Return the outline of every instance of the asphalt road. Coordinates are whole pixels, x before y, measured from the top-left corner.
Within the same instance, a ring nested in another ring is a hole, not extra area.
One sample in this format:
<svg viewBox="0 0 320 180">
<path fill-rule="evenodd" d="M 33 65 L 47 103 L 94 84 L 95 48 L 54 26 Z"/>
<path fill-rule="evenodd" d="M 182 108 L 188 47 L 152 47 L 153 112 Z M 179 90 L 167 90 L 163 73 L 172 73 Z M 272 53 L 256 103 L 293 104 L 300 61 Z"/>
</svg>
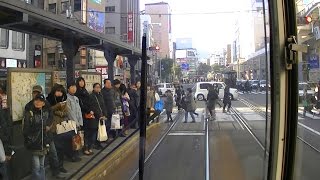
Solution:
<svg viewBox="0 0 320 180">
<path fill-rule="evenodd" d="M 162 179 L 171 180 L 197 180 L 205 179 L 206 171 L 205 161 L 209 160 L 209 173 L 210 179 L 227 180 L 250 180 L 263 179 L 264 173 L 268 160 L 264 153 L 263 147 L 269 149 L 270 120 L 266 120 L 265 114 L 254 111 L 254 107 L 263 108 L 263 100 L 267 96 L 264 94 L 247 94 L 241 95 L 238 101 L 231 101 L 235 111 L 248 126 L 250 130 L 248 131 L 238 118 L 234 112 L 228 113 L 222 113 L 222 108 L 217 108 L 217 120 L 208 122 L 209 135 L 208 146 L 209 152 L 207 157 L 206 150 L 206 134 L 204 121 L 206 114 L 204 110 L 205 102 L 197 102 L 197 112 L 200 113 L 196 123 L 182 123 L 185 118 L 181 116 L 173 127 L 165 137 L 156 150 L 151 154 L 150 158 L 145 165 L 145 170 L 144 179 L 151 180 L 158 180 Z M 320 132 L 320 117 L 317 119 L 312 119 L 312 114 L 305 118 L 299 117 L 296 160 L 296 168 L 295 179 L 312 180 L 316 179 L 320 176 L 318 165 L 320 161 Z M 131 171 L 137 167 L 137 157 L 133 162 L 134 166 Z M 139 177 L 135 176 L 135 180 Z M 129 163 L 126 163 L 127 168 Z"/>
</svg>

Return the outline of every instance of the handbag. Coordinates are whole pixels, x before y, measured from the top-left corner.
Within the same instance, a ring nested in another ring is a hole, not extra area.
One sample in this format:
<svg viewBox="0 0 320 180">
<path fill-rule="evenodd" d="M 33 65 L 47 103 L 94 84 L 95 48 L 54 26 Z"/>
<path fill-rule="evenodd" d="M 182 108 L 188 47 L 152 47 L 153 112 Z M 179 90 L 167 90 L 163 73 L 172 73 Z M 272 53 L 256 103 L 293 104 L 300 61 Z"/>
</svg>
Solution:
<svg viewBox="0 0 320 180">
<path fill-rule="evenodd" d="M 108 139 L 108 137 L 105 124 L 105 120 L 99 120 L 99 122 L 100 122 L 98 126 L 98 130 L 97 141 L 101 142 L 109 140 Z"/>
<path fill-rule="evenodd" d="M 6 159 L 4 147 L 2 142 L 0 138 L 0 163 L 6 162 L 5 161 Z"/>
<path fill-rule="evenodd" d="M 72 145 L 73 151 L 77 151 L 81 149 L 83 147 L 81 141 L 81 136 L 78 134 L 77 134 L 73 136 L 72 139 Z"/>
<path fill-rule="evenodd" d="M 111 128 L 109 129 L 122 129 L 121 124 L 120 126 L 121 122 L 120 115 L 118 114 L 114 114 L 112 115 L 111 124 Z"/>
<path fill-rule="evenodd" d="M 56 127 L 56 132 L 57 134 L 61 134 L 72 131 L 75 131 L 77 135 L 76 122 L 72 120 L 67 120 L 65 121 L 64 121 L 60 123 L 59 123 L 56 125 L 57 129 Z"/>
</svg>

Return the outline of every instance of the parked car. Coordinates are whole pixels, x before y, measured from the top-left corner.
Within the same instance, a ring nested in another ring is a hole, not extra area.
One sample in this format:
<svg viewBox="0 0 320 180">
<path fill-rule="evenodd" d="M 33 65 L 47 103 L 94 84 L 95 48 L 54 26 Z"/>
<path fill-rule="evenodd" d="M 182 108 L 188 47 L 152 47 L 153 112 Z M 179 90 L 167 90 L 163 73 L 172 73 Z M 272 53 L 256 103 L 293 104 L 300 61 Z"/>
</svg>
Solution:
<svg viewBox="0 0 320 180">
<path fill-rule="evenodd" d="M 260 81 L 258 80 L 252 80 L 250 81 L 251 89 L 257 90 L 258 88 L 259 90 L 260 85 Z"/>
<path fill-rule="evenodd" d="M 208 87 L 211 85 L 215 85 L 217 86 L 219 90 L 219 94 L 218 94 L 220 99 L 223 99 L 224 95 L 224 90 L 226 86 L 227 85 L 223 82 L 197 82 L 195 86 L 193 87 L 194 95 L 195 98 L 200 101 L 205 100 L 207 97 L 208 91 Z M 232 100 L 234 100 L 238 98 L 238 90 L 234 88 L 230 88 L 230 92 L 232 95 Z"/>
<path fill-rule="evenodd" d="M 173 93 L 174 96 L 175 94 L 175 89 L 173 84 L 169 83 L 161 83 L 156 85 L 158 89 L 158 92 L 160 96 L 164 96 L 166 91 L 169 90 Z"/>
</svg>

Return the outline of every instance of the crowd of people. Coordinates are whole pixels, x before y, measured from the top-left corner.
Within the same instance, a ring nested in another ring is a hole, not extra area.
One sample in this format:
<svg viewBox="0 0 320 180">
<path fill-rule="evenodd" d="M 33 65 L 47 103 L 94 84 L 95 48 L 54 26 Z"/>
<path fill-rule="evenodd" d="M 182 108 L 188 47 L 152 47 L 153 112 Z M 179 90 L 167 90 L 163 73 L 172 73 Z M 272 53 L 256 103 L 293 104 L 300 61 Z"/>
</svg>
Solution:
<svg viewBox="0 0 320 180">
<path fill-rule="evenodd" d="M 112 142 L 114 138 L 120 136 L 127 137 L 130 128 L 138 128 L 140 99 L 141 93 L 140 89 L 141 85 L 139 81 L 133 84 L 128 87 L 119 80 L 113 80 L 105 79 L 103 88 L 100 83 L 93 84 L 93 91 L 89 93 L 86 89 L 86 83 L 84 78 L 80 77 L 74 83 L 68 84 L 66 88 L 62 85 L 56 83 L 51 89 L 51 91 L 46 98 L 40 85 L 32 86 L 32 100 L 25 105 L 22 131 L 24 138 L 24 146 L 32 155 L 32 164 L 31 168 L 32 174 L 32 179 L 37 180 L 45 179 L 45 160 L 47 156 L 52 175 L 58 179 L 66 179 L 65 173 L 69 173 L 64 164 L 65 160 L 73 162 L 77 162 L 81 161 L 81 154 L 88 156 L 94 155 L 93 149 L 99 150 L 103 149 L 103 143 L 107 144 Z M 4 179 L 9 179 L 7 171 L 7 164 L 10 160 L 14 152 L 11 148 L 11 136 L 12 132 L 8 132 L 10 119 L 9 121 L 6 99 L 5 90 L 0 88 L 1 101 L 0 120 L 0 176 Z M 168 98 L 163 102 L 159 96 L 155 87 L 148 86 L 147 99 L 148 124 L 159 121 L 159 116 L 163 109 L 167 109 L 168 122 L 172 120 L 173 97 L 171 92 L 166 92 Z M 105 135 L 107 139 L 101 137 L 100 126 L 105 124 Z M 82 148 L 78 149 L 78 142 L 77 137 L 81 137 Z M 5 151 L 2 160 L 1 149 Z"/>
<path fill-rule="evenodd" d="M 105 79 L 103 88 L 99 82 L 93 85 L 93 91 L 89 93 L 86 89 L 86 83 L 84 78 L 80 77 L 74 83 L 68 84 L 66 88 L 62 85 L 56 83 L 51 89 L 51 91 L 46 98 L 40 85 L 32 86 L 32 100 L 25 105 L 22 133 L 24 137 L 24 147 L 32 153 L 32 179 L 37 180 L 45 179 L 45 159 L 48 158 L 50 170 L 53 176 L 58 179 L 65 179 L 64 173 L 68 173 L 68 169 L 65 168 L 64 161 L 78 162 L 81 161 L 81 154 L 88 156 L 94 155 L 93 149 L 99 150 L 103 149 L 102 143 L 110 143 L 115 138 L 119 136 L 127 136 L 130 128 L 139 128 L 139 111 L 141 91 L 141 83 L 139 82 L 132 84 L 128 87 L 119 80 L 113 80 Z M 189 113 L 192 119 L 192 123 L 196 123 L 195 115 L 200 116 L 196 111 L 196 102 L 191 88 L 187 88 L 186 93 L 181 85 L 173 93 L 169 89 L 165 94 L 166 98 L 160 98 L 156 87 L 148 86 L 147 91 L 146 111 L 148 115 L 147 124 L 159 122 L 159 116 L 164 109 L 167 117 L 166 123 L 173 122 L 172 113 L 175 102 L 179 110 L 184 109 L 185 113 L 184 123 L 188 123 Z M 0 112 L 0 175 L 5 179 L 9 179 L 6 164 L 10 161 L 11 157 L 14 153 L 10 141 L 11 129 L 8 106 L 7 105 L 7 97 L 4 86 L 0 90 L 1 105 Z M 207 107 L 212 118 L 215 118 L 215 107 L 219 100 L 218 94 L 218 90 L 212 86 L 208 88 Z M 223 112 L 228 107 L 227 112 L 231 105 L 230 94 L 226 88 L 225 92 Z M 100 126 L 105 125 L 105 136 L 108 138 L 101 138 Z M 80 137 L 82 145 L 79 149 L 78 144 L 77 137 Z M 82 131 L 83 136 L 80 135 Z"/>
</svg>

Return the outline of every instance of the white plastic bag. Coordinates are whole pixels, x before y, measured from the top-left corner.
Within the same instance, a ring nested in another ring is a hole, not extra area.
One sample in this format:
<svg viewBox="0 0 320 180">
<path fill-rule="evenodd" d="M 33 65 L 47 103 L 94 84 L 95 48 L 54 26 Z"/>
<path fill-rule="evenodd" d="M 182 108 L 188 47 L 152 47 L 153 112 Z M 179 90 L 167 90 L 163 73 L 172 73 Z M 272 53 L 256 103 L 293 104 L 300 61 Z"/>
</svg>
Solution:
<svg viewBox="0 0 320 180">
<path fill-rule="evenodd" d="M 106 129 L 105 122 L 104 120 L 100 120 L 99 122 L 98 131 L 97 140 L 100 142 L 107 141 L 108 139 L 108 137 Z"/>
<path fill-rule="evenodd" d="M 0 163 L 6 162 L 5 161 L 6 159 L 4 147 L 2 142 L 0 138 Z"/>
<path fill-rule="evenodd" d="M 76 122 L 72 120 L 67 120 L 65 121 L 64 121 L 60 123 L 59 122 L 56 126 L 56 132 L 57 134 L 61 134 L 66 133 L 70 131 L 75 131 L 75 132 L 77 135 Z"/>
<path fill-rule="evenodd" d="M 111 129 L 121 129 L 120 116 L 119 114 L 113 114 L 112 116 L 111 125 Z"/>
</svg>

